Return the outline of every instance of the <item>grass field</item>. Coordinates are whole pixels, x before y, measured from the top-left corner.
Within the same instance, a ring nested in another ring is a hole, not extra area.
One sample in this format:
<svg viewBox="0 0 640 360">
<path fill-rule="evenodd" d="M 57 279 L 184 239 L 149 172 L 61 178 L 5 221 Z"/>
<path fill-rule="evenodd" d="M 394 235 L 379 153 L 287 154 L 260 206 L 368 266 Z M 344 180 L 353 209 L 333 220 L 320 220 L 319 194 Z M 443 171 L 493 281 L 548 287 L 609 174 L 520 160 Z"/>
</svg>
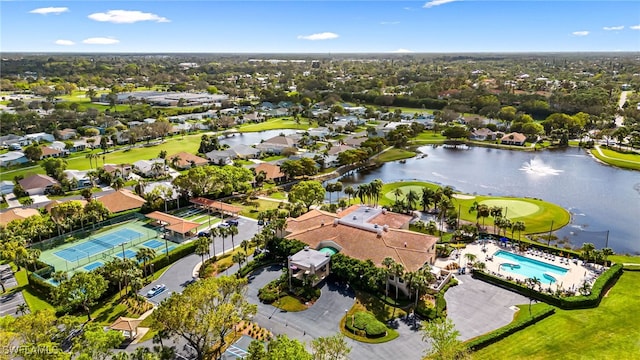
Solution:
<svg viewBox="0 0 640 360">
<path fill-rule="evenodd" d="M 378 156 L 373 159 L 381 162 L 387 162 L 410 158 L 415 156 L 417 154 L 411 151 L 395 148 L 389 150 L 382 153 Z"/>
<path fill-rule="evenodd" d="M 317 127 L 317 123 L 309 123 L 309 119 L 301 117 L 298 125 L 293 119 L 293 117 L 280 117 L 278 118 L 274 118 L 267 121 L 261 123 L 249 124 L 244 124 L 239 126 L 238 129 L 241 132 L 258 132 L 268 130 L 285 129 L 289 129 L 306 130 L 313 127 Z"/>
<path fill-rule="evenodd" d="M 598 159 L 608 164 L 622 168 L 636 170 L 640 170 L 640 154 L 635 154 L 621 153 L 613 150 L 607 149 L 600 147 L 600 149 L 604 155 L 603 156 L 599 153 L 597 149 L 590 150 L 592 155 L 593 155 Z"/>
<path fill-rule="evenodd" d="M 637 310 L 640 305 L 640 299 L 637 295 L 637 285 L 640 281 L 640 272 L 625 271 L 617 283 L 604 298 L 598 308 L 581 310 L 557 310 L 555 314 L 474 354 L 473 359 L 636 359 L 640 353 L 640 329 L 637 325 L 640 321 L 640 314 Z"/>
<path fill-rule="evenodd" d="M 445 137 L 439 133 L 435 133 L 432 131 L 427 130 L 410 139 L 410 143 L 416 145 L 428 144 L 435 143 L 441 143 L 445 141 L 447 137 Z"/>
</svg>

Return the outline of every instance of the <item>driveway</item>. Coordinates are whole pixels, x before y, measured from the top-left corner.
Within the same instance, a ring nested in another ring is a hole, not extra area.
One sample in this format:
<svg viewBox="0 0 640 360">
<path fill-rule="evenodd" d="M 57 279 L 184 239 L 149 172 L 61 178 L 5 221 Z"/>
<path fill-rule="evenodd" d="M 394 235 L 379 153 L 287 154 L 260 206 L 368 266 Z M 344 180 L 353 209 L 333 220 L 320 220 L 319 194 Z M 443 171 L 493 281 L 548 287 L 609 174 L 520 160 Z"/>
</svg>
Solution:
<svg viewBox="0 0 640 360">
<path fill-rule="evenodd" d="M 322 284 L 320 298 L 306 311 L 288 313 L 269 305 L 262 304 L 258 299 L 257 294 L 259 289 L 282 274 L 282 266 L 275 266 L 260 269 L 250 275 L 247 296 L 249 301 L 258 305 L 258 311 L 254 319 L 261 327 L 268 329 L 275 334 L 287 334 L 290 338 L 294 338 L 309 345 L 314 338 L 334 335 L 339 332 L 339 324 L 345 313 L 355 303 L 355 295 L 352 289 L 342 284 L 329 281 Z M 421 359 L 427 346 L 422 340 L 422 335 L 419 330 L 420 322 L 415 328 L 413 321 L 408 319 L 396 319 L 391 325 L 401 334 L 397 339 L 383 344 L 369 344 L 357 342 L 346 337 L 347 343 L 353 348 L 348 358 L 356 360 L 385 359 Z"/>
<path fill-rule="evenodd" d="M 139 294 L 143 296 L 154 286 L 158 284 L 166 284 L 166 290 L 148 300 L 157 306 L 163 300 L 167 298 L 174 292 L 181 293 L 184 288 L 193 278 L 193 270 L 201 261 L 200 255 L 191 254 L 176 262 L 157 280 L 140 290 Z M 239 234 L 234 237 L 235 248 L 239 246 L 242 240 L 250 239 L 258 232 L 261 227 L 257 225 L 257 221 L 249 218 L 240 217 L 238 226 Z M 229 252 L 232 247 L 231 237 L 227 237 L 223 243 L 221 237 L 216 237 L 214 245 L 217 257 L 222 254 L 223 244 L 225 252 Z"/>
<path fill-rule="evenodd" d="M 462 275 L 457 277 L 460 283 L 456 286 L 449 288 L 445 295 L 448 317 L 451 318 L 461 335 L 460 340 L 466 340 L 481 335 L 506 325 L 512 321 L 516 312 L 514 306 L 529 303 L 529 299 L 516 293 L 473 278 L 469 275 Z"/>
</svg>

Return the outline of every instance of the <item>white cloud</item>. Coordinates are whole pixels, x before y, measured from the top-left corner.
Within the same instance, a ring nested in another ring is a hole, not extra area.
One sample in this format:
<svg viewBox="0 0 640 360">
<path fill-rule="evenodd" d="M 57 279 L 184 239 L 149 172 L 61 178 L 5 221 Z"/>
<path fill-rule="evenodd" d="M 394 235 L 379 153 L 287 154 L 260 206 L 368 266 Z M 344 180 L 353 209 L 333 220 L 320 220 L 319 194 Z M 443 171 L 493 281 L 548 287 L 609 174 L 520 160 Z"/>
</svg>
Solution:
<svg viewBox="0 0 640 360">
<path fill-rule="evenodd" d="M 339 37 L 339 35 L 331 32 L 322 32 L 324 33 L 319 33 L 308 35 L 300 35 L 297 37 L 298 39 L 309 40 L 325 40 L 334 39 Z"/>
<path fill-rule="evenodd" d="M 74 42 L 70 40 L 58 39 L 60 40 L 56 40 L 55 43 L 56 45 L 69 46 L 75 45 L 75 42 Z"/>
<path fill-rule="evenodd" d="M 576 31 L 572 33 L 572 35 L 577 36 L 585 36 L 589 35 L 590 32 L 588 31 Z"/>
<path fill-rule="evenodd" d="M 84 44 L 101 45 L 107 45 L 116 44 L 120 42 L 120 41 L 114 38 L 108 37 L 94 37 L 92 38 L 88 38 L 82 41 Z"/>
<path fill-rule="evenodd" d="M 395 25 L 400 24 L 400 21 L 384 21 L 380 22 L 380 25 Z"/>
<path fill-rule="evenodd" d="M 30 11 L 29 13 L 46 15 L 49 14 L 53 14 L 58 15 L 65 12 L 67 12 L 70 10 L 66 7 L 47 7 L 43 8 L 38 8 Z"/>
<path fill-rule="evenodd" d="M 630 29 L 635 30 L 640 30 L 640 25 L 633 25 L 635 26 L 630 26 Z"/>
<path fill-rule="evenodd" d="M 445 4 L 457 1 L 459 0 L 431 0 L 423 5 L 424 8 L 429 8 Z"/>
<path fill-rule="evenodd" d="M 414 51 L 402 48 L 398 49 L 390 52 L 393 53 L 413 53 Z"/>
<path fill-rule="evenodd" d="M 134 23 L 142 21 L 165 22 L 170 22 L 170 20 L 164 17 L 151 13 L 145 13 L 140 11 L 118 10 L 110 10 L 106 12 L 96 13 L 90 14 L 88 17 L 93 20 L 101 22 L 122 23 Z"/>
<path fill-rule="evenodd" d="M 616 31 L 623 30 L 624 28 L 624 26 L 614 26 L 610 27 L 603 27 L 603 30 L 608 31 Z"/>
</svg>

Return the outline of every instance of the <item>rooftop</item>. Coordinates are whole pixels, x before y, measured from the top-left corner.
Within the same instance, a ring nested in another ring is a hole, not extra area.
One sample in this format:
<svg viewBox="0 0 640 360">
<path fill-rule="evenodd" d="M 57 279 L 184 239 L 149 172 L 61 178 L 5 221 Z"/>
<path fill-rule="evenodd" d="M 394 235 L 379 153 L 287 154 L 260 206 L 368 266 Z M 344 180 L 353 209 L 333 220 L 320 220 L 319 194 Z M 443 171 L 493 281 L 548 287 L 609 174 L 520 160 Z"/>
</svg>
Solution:
<svg viewBox="0 0 640 360">
<path fill-rule="evenodd" d="M 318 268 L 324 265 L 330 261 L 330 257 L 329 254 L 322 252 L 306 247 L 306 248 L 302 250 L 291 256 L 290 262 L 298 267 L 306 269 L 314 268 Z"/>
</svg>

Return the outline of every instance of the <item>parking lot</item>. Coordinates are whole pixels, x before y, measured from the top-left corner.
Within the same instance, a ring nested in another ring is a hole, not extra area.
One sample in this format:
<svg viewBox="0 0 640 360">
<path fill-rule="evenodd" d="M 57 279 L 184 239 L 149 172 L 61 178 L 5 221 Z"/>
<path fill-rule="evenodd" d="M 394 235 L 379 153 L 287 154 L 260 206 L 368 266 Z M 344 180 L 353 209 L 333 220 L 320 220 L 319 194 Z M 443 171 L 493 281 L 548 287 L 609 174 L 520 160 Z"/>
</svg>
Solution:
<svg viewBox="0 0 640 360">
<path fill-rule="evenodd" d="M 0 316 L 10 315 L 15 317 L 19 315 L 17 311 L 19 305 L 26 303 L 21 291 L 9 292 L 10 289 L 17 286 L 17 282 L 9 265 L 0 265 L 0 277 L 7 291 L 0 296 Z"/>
</svg>

